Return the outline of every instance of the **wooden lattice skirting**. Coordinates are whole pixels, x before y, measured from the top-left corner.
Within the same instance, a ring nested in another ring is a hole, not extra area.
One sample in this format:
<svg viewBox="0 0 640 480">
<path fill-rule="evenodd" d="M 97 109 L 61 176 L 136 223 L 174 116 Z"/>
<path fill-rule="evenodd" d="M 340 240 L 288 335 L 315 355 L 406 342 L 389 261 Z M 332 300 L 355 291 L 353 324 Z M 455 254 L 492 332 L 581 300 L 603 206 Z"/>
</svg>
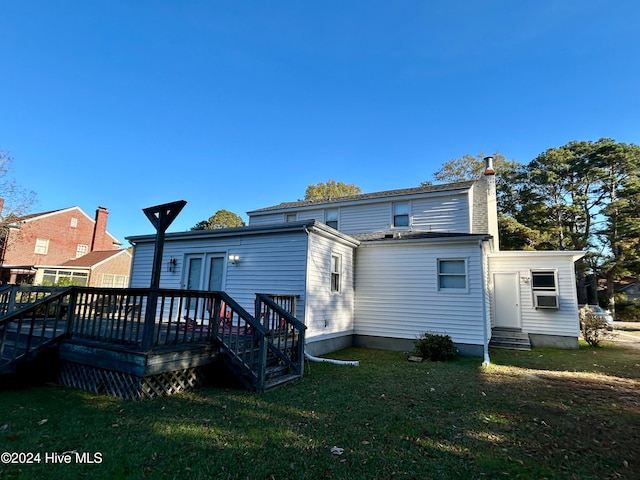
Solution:
<svg viewBox="0 0 640 480">
<path fill-rule="evenodd" d="M 196 367 L 173 371 L 142 377 L 131 374 L 94 367 L 73 362 L 66 361 L 61 364 L 58 379 L 59 383 L 90 392 L 107 394 L 124 399 L 148 399 L 172 394 L 202 386 L 208 383 L 207 369 L 202 367 Z"/>
</svg>

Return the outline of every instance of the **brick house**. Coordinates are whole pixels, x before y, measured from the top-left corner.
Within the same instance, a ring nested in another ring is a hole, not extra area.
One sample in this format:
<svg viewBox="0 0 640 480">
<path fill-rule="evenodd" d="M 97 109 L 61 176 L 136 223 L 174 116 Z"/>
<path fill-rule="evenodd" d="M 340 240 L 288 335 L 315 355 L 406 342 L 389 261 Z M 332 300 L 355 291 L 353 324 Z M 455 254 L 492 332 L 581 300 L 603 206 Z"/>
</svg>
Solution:
<svg viewBox="0 0 640 480">
<path fill-rule="evenodd" d="M 57 285 L 65 281 L 72 284 L 93 287 L 116 288 L 125 288 L 129 286 L 129 279 L 132 255 L 128 249 L 94 251 L 75 259 L 70 260 L 59 265 L 35 267 L 34 284 L 39 285 Z"/>
<path fill-rule="evenodd" d="M 4 283 L 33 283 L 37 268 L 43 266 L 58 266 L 92 252 L 111 251 L 119 250 L 121 243 L 107 231 L 108 209 L 99 206 L 94 219 L 76 206 L 69 208 L 27 215 L 13 219 L 5 220 L 0 237 L 0 280 Z"/>
</svg>

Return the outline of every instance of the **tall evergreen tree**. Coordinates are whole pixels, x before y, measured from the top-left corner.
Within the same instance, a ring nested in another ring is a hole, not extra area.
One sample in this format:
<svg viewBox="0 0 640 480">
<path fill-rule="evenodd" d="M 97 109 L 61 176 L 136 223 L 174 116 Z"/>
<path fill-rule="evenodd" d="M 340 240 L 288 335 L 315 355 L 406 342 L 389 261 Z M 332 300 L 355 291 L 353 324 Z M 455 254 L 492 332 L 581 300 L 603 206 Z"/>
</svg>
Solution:
<svg viewBox="0 0 640 480">
<path fill-rule="evenodd" d="M 624 276 L 631 275 L 636 277 L 640 275 L 640 168 L 640 147 L 633 144 L 616 143 L 613 139 L 604 138 L 597 141 L 572 141 L 560 147 L 550 148 L 525 165 L 513 161 L 508 162 L 497 152 L 495 159 L 497 178 L 500 239 L 502 249 L 573 250 L 587 251 L 586 257 L 577 265 L 579 302 L 584 303 L 596 303 L 597 277 L 605 277 L 607 285 L 607 301 L 612 309 L 614 282 Z M 434 180 L 451 182 L 479 178 L 483 168 L 482 154 L 475 157 L 468 155 L 445 163 L 434 175 Z"/>
</svg>

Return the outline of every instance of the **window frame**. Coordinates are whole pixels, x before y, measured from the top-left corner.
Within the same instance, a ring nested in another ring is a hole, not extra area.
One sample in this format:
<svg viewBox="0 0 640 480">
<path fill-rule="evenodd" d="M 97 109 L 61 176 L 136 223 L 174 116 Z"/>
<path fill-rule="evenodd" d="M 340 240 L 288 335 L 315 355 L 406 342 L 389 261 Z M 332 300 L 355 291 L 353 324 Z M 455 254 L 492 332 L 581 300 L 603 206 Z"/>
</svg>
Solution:
<svg viewBox="0 0 640 480">
<path fill-rule="evenodd" d="M 284 219 L 285 223 L 291 223 L 297 221 L 297 213 L 295 212 L 291 213 L 285 213 L 284 215 Z"/>
<path fill-rule="evenodd" d="M 85 244 L 77 244 L 76 253 L 76 258 L 82 257 L 83 256 L 89 253 L 89 245 Z"/>
<path fill-rule="evenodd" d="M 559 298 L 558 275 L 557 269 L 536 269 L 536 270 L 529 270 L 532 300 L 532 305 L 534 309 L 559 309 L 560 300 Z M 553 278 L 553 286 L 539 285 L 535 287 L 535 280 L 536 276 L 544 276 Z M 538 297 L 555 297 L 555 306 L 539 304 Z"/>
<path fill-rule="evenodd" d="M 65 285 L 78 286 L 88 286 L 90 274 L 88 271 L 81 270 L 53 268 L 51 269 L 46 269 L 43 271 L 42 284 L 50 283 L 53 285 L 59 285 L 60 281 L 64 280 Z"/>
<path fill-rule="evenodd" d="M 340 294 L 342 291 L 342 255 L 338 253 L 332 252 L 330 258 L 330 290 L 331 294 Z"/>
<path fill-rule="evenodd" d="M 532 291 L 543 292 L 553 292 L 558 293 L 558 288 L 557 269 L 537 269 L 535 270 L 530 270 L 531 285 Z M 535 276 L 541 276 L 544 275 L 548 277 L 551 276 L 553 277 L 553 287 L 545 286 L 535 286 Z"/>
<path fill-rule="evenodd" d="M 469 277 L 468 258 L 464 257 L 453 257 L 449 258 L 445 257 L 437 258 L 436 272 L 437 282 L 437 291 L 444 293 L 469 293 Z M 457 262 L 462 262 L 464 269 L 464 273 L 450 272 L 443 272 L 441 267 L 443 264 Z M 449 287 L 441 285 L 444 278 L 455 278 L 463 278 L 464 283 L 464 287 Z"/>
<path fill-rule="evenodd" d="M 339 209 L 329 209 L 325 210 L 325 224 L 337 230 L 339 229 Z M 335 213 L 335 220 L 329 218 L 330 214 L 332 217 Z"/>
<path fill-rule="evenodd" d="M 410 201 L 405 202 L 393 202 L 391 214 L 392 214 L 391 223 L 392 228 L 411 228 Z M 396 213 L 396 207 L 406 207 L 406 213 Z M 406 225 L 400 225 L 397 220 L 401 217 L 406 217 Z"/>
<path fill-rule="evenodd" d="M 34 250 L 34 254 L 47 255 L 50 241 L 49 239 L 40 238 L 36 238 L 36 241 Z"/>
<path fill-rule="evenodd" d="M 102 275 L 101 283 L 101 287 L 106 288 L 127 288 L 129 280 L 129 275 L 113 274 L 108 274 L 106 273 Z"/>
</svg>

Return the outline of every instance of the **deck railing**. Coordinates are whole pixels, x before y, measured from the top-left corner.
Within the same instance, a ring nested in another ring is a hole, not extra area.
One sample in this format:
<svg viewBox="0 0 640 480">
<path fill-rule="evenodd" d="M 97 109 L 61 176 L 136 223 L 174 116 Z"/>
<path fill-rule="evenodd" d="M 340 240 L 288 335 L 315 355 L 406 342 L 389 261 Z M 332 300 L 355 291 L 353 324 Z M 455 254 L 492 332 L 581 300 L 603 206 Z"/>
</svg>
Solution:
<svg viewBox="0 0 640 480">
<path fill-rule="evenodd" d="M 295 311 L 295 297 L 256 294 L 256 313 L 254 317 L 224 292 L 182 290 L 116 289 L 81 287 L 71 287 L 62 290 L 49 289 L 45 298 L 39 298 L 27 307 L 17 310 L 16 295 L 6 297 L 0 305 L 8 313 L 0 319 L 0 353 L 4 362 L 28 355 L 37 347 L 60 336 L 122 346 L 135 351 L 155 351 L 178 345 L 218 342 L 242 373 L 258 391 L 264 387 L 267 364 L 279 363 L 301 375 L 303 367 L 304 327 L 287 308 Z M 152 292 L 156 306 L 149 323 L 145 317 Z M 46 289 L 38 293 L 44 297 Z"/>
<path fill-rule="evenodd" d="M 266 330 L 272 333 L 267 339 L 268 345 L 268 357 L 272 357 L 275 361 L 286 366 L 298 375 L 302 375 L 304 366 L 304 347 L 306 326 L 299 321 L 284 307 L 289 306 L 295 311 L 295 296 L 256 294 L 255 316 Z"/>
<path fill-rule="evenodd" d="M 54 294 L 62 292 L 69 288 L 57 287 L 19 286 L 20 285 L 3 285 L 0 289 L 0 317 L 7 315 L 33 303 Z"/>
<path fill-rule="evenodd" d="M 65 334 L 68 323 L 65 318 L 68 313 L 70 295 L 68 290 L 59 290 L 48 295 L 38 295 L 42 297 L 31 302 L 28 306 L 16 311 L 15 304 L 10 307 L 11 298 L 8 296 L 3 299 L 8 303 L 2 305 L 2 310 L 11 312 L 0 317 L 0 373 L 5 366 L 9 366 L 22 358 L 27 357 Z"/>
</svg>

